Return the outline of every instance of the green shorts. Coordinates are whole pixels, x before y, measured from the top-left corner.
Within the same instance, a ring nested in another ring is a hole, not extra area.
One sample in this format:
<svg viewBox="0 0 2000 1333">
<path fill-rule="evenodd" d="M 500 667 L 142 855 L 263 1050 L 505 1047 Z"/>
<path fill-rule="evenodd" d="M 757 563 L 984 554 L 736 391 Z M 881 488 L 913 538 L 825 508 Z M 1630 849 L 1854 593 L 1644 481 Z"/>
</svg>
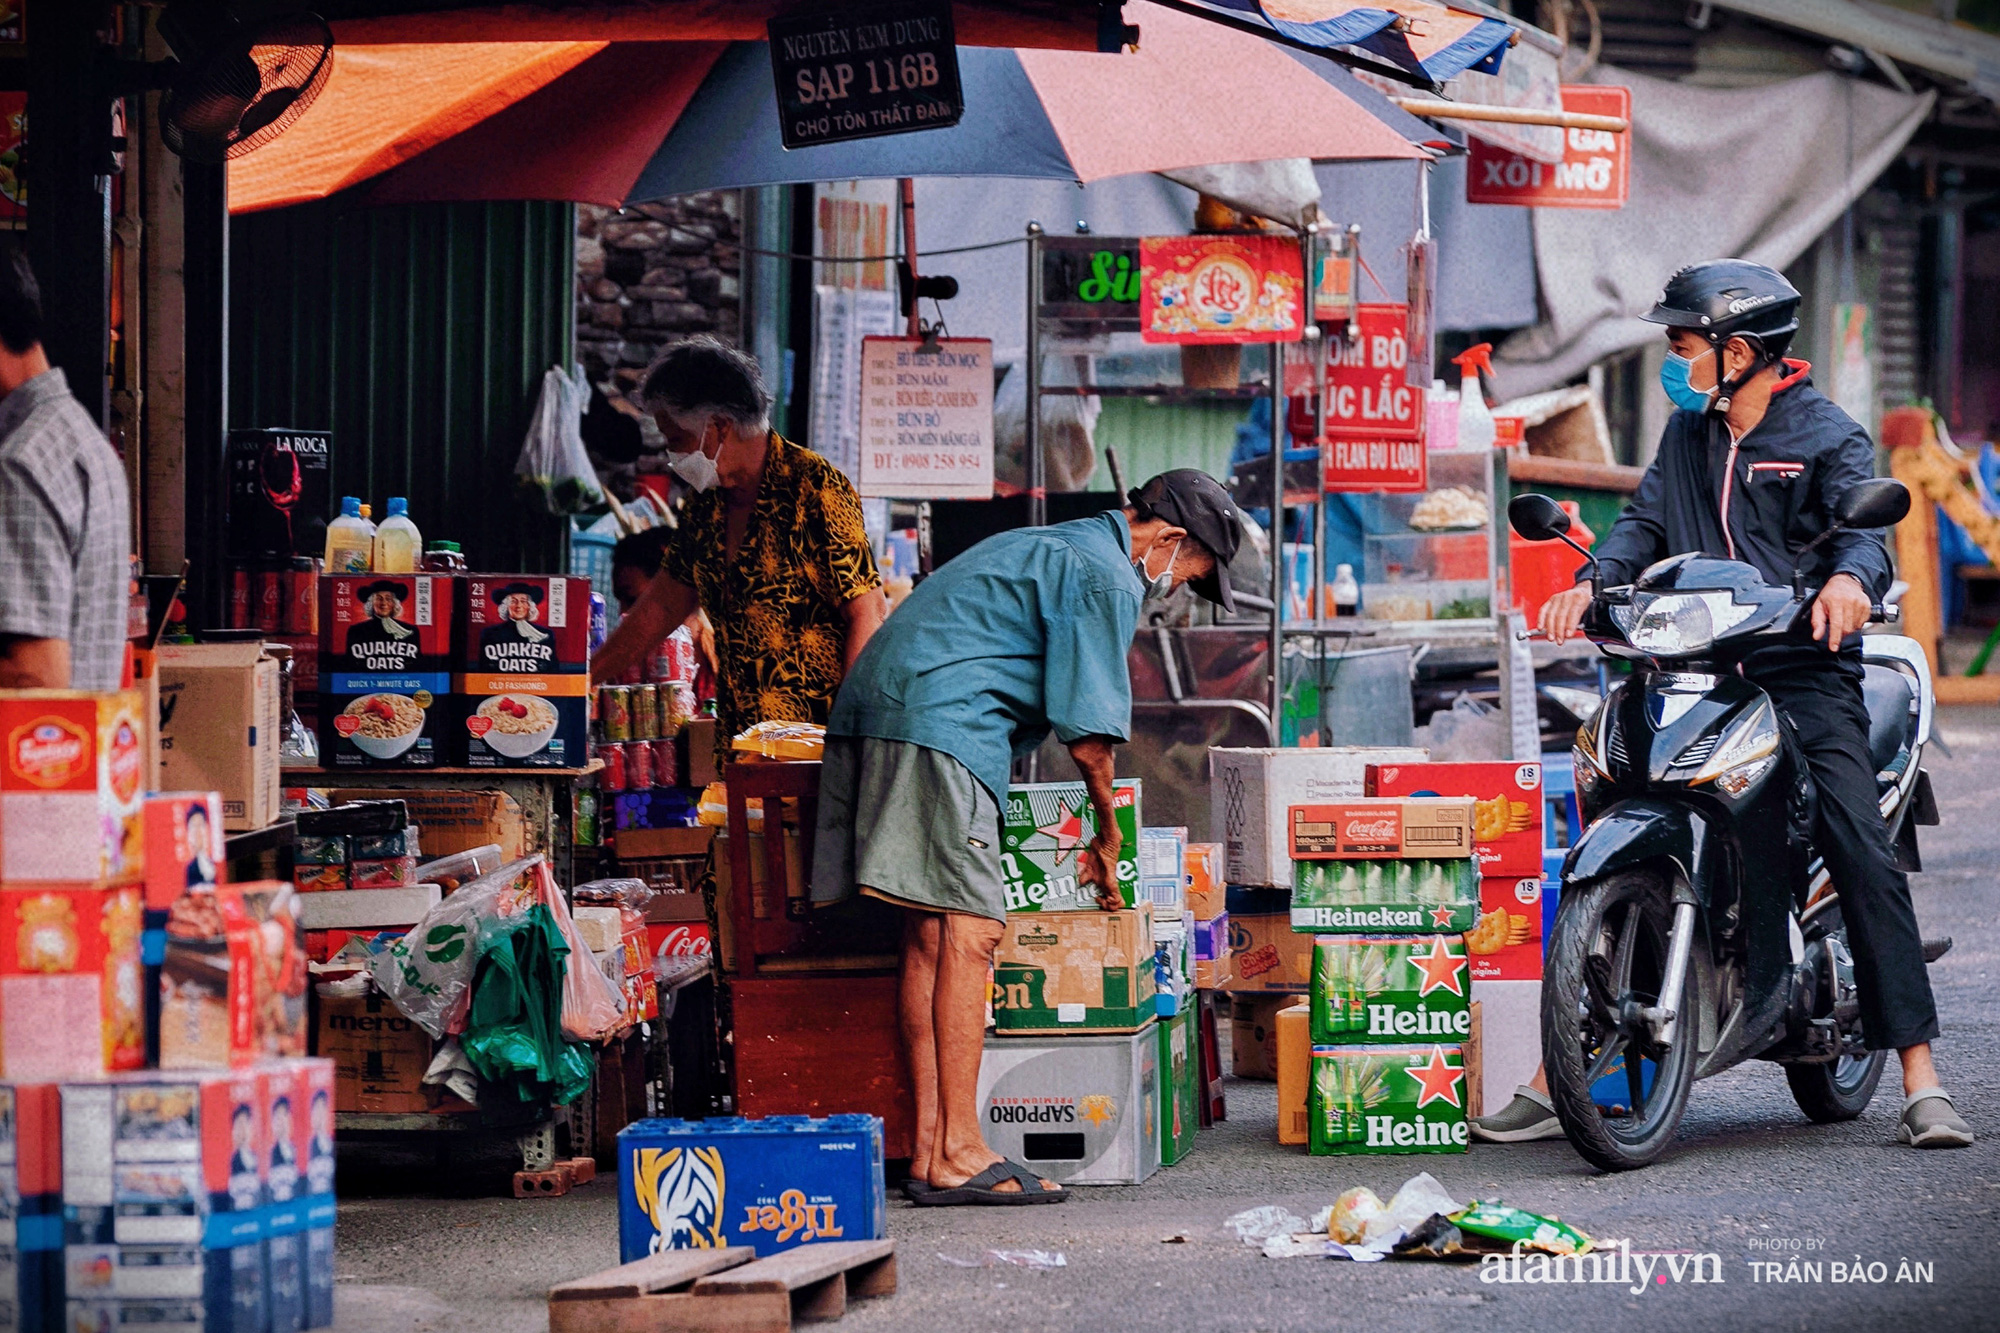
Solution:
<svg viewBox="0 0 2000 1333">
<path fill-rule="evenodd" d="M 996 800 L 962 763 L 949 754 L 912 743 L 878 738 L 828 736 L 825 742 L 810 896 L 816 905 L 839 902 L 862 890 L 917 909 L 972 914 L 1004 922 L 1006 912 L 999 857 L 1000 823 Z"/>
</svg>

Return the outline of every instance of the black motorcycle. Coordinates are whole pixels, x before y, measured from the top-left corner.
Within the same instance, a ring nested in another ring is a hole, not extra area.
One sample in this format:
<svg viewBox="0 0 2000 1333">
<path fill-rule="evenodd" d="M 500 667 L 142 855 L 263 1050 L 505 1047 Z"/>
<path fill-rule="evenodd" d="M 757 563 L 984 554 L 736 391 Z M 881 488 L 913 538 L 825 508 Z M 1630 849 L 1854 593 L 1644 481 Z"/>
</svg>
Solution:
<svg viewBox="0 0 2000 1333">
<path fill-rule="evenodd" d="M 1837 894 L 1811 846 L 1815 796 L 1810 775 L 1786 722 L 1765 692 L 1735 670 L 1747 654 L 1779 644 L 1811 641 L 1812 590 L 1796 572 L 1790 588 L 1773 588 L 1749 564 L 1692 553 L 1654 563 L 1629 586 L 1602 588 L 1591 564 L 1593 600 L 1582 629 L 1606 654 L 1633 664 L 1575 740 L 1575 786 L 1588 827 L 1567 856 L 1546 960 L 1541 1021 L 1544 1064 L 1551 1099 L 1568 1139 L 1593 1166 L 1609 1171 L 1641 1168 L 1659 1157 L 1675 1135 L 1693 1082 L 1754 1058 L 1781 1063 L 1800 1109 L 1817 1123 L 1853 1119 L 1873 1097 L 1887 1054 L 1863 1046 L 1853 965 Z M 1927 660 L 1913 639 L 1870 634 L 1863 639 L 1869 743 L 1883 814 L 1903 866 L 1920 869 L 1914 826 L 1938 822 L 1927 775 L 1921 766 L 1934 706 Z M 1896 480 L 1876 479 L 1855 485 L 1838 504 L 1836 530 L 1887 528 L 1909 511 L 1909 491 Z M 1568 518 L 1553 500 L 1529 493 L 1511 501 L 1510 523 L 1527 540 L 1567 540 Z M 1873 621 L 1895 619 L 1878 604 Z"/>
</svg>

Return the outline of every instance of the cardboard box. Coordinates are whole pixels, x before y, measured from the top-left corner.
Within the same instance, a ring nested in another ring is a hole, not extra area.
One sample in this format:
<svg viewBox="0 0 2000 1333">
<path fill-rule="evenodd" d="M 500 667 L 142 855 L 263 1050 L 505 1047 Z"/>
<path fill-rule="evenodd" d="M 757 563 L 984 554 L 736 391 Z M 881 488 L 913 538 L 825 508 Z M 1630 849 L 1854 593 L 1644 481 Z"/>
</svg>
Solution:
<svg viewBox="0 0 2000 1333">
<path fill-rule="evenodd" d="M 1463 936 L 1327 936 L 1315 938 L 1311 1006 L 1311 1039 L 1314 1045 L 1383 1043 L 1405 1044 L 1422 1039 L 1460 1044 L 1470 1035 L 1470 977 Z"/>
<path fill-rule="evenodd" d="M 357 860 L 350 862 L 348 869 L 350 887 L 355 890 L 381 890 L 413 887 L 416 883 L 417 862 L 415 857 L 404 856 L 382 860 Z"/>
<path fill-rule="evenodd" d="M 1065 1036 L 1043 1039 L 993 1037 L 986 1042 L 978 1084 L 979 1121 L 987 1142 L 996 1151 L 1063 1185 L 1143 1183 L 1157 1168 L 1161 1160 L 1159 1099 L 1159 1040 L 1149 1026 L 1127 1035 Z"/>
<path fill-rule="evenodd" d="M 1198 962 L 1205 961 L 1225 961 L 1229 958 L 1228 919 L 1226 912 L 1207 920 L 1195 919 L 1191 912 L 1186 915 L 1191 924 L 1191 939 L 1194 959 Z"/>
<path fill-rule="evenodd" d="M 1269 1081 L 1276 1078 L 1278 1066 L 1276 1017 L 1279 1012 L 1301 1002 L 1297 997 L 1286 995 L 1232 996 L 1230 1003 L 1231 1071 L 1233 1077 Z"/>
<path fill-rule="evenodd" d="M 1097 816 L 1082 782 L 1010 786 L 1001 821 L 1001 868 L 1008 912 L 1096 910 L 1096 890 L 1082 884 L 1077 871 L 1078 857 L 1097 833 Z M 1117 872 L 1120 899 L 1128 909 L 1139 900 L 1140 783 L 1136 778 L 1115 781 L 1112 802 L 1122 841 Z"/>
<path fill-rule="evenodd" d="M 1511 1101 L 1516 1087 L 1530 1082 L 1542 1061 L 1540 1017 L 1542 983 L 1535 981 L 1473 981 L 1472 998 L 1480 1007 L 1480 1056 L 1483 1104 L 1497 1111 Z"/>
<path fill-rule="evenodd" d="M 408 888 L 301 894 L 295 904 L 301 928 L 312 931 L 335 929 L 371 929 L 413 925 L 442 900 L 442 890 L 437 884 L 424 884 Z"/>
<path fill-rule="evenodd" d="M 622 859 L 643 859 L 698 856 L 707 852 L 716 832 L 711 826 L 692 826 L 620 830 L 616 837 L 617 852 Z"/>
<path fill-rule="evenodd" d="M 1231 885 L 1289 887 L 1291 882 L 1287 811 L 1291 805 L 1320 804 L 1360 798 L 1364 791 L 1366 766 L 1370 763 L 1402 763 L 1426 760 L 1428 751 L 1411 747 L 1322 747 L 1271 749 L 1210 749 L 1212 828 L 1220 832 L 1225 846 L 1224 880 Z"/>
<path fill-rule="evenodd" d="M 421 1079 L 434 1053 L 431 1037 L 405 1016 L 384 996 L 371 988 L 364 996 L 331 995 L 321 989 L 314 1031 L 316 1055 L 331 1060 L 334 1070 L 334 1111 L 387 1112 L 429 1112 L 432 1106 Z"/>
<path fill-rule="evenodd" d="M 1192 1149 L 1200 1125 L 1197 1014 L 1191 1005 L 1175 1017 L 1155 1023 L 1158 1043 L 1159 1131 L 1161 1165 L 1172 1165 L 1185 1158 Z"/>
<path fill-rule="evenodd" d="M 90 1077 L 142 1067 L 145 1055 L 145 1006 L 142 953 L 143 891 L 137 886 L 110 889 L 12 885 L 0 890 L 0 1072 L 9 1082 L 38 1082 Z"/>
<path fill-rule="evenodd" d="M 221 794 L 225 827 L 232 832 L 261 828 L 277 820 L 281 809 L 279 755 L 284 720 L 280 716 L 279 665 L 256 643 L 164 645 L 159 649 L 160 711 L 163 781 L 174 790 L 216 790 Z"/>
<path fill-rule="evenodd" d="M 1468 1120 L 1477 1120 L 1485 1115 L 1482 1048 L 1482 1005 L 1476 1000 L 1469 1005 L 1470 1031 L 1462 1049 L 1467 1082 L 1466 1096 Z"/>
<path fill-rule="evenodd" d="M 1462 933 L 1472 928 L 1478 916 L 1476 862 L 1469 858 L 1447 860 L 1296 861 L 1296 880 L 1289 917 L 1293 930 L 1326 933 Z"/>
<path fill-rule="evenodd" d="M 1184 851 L 1184 864 L 1187 876 L 1187 906 L 1199 921 L 1213 920 L 1226 912 L 1226 882 L 1223 872 L 1225 849 L 1221 843 L 1189 843 Z"/>
<path fill-rule="evenodd" d="M 163 1067 L 174 1069 L 243 1068 L 261 1059 L 303 1057 L 307 1051 L 304 938 L 296 918 L 298 896 L 288 883 L 264 881 L 183 896 L 170 911 L 161 979 L 160 1059 Z"/>
<path fill-rule="evenodd" d="M 995 955 L 994 1006 L 997 1033 L 1130 1032 L 1152 1021 L 1155 1010 L 1154 945 L 1149 907 L 1143 905 L 1120 911 L 1040 912 L 1010 915 Z"/>
<path fill-rule="evenodd" d="M 1446 859 L 1472 856 L 1473 801 L 1469 798 L 1411 797 L 1294 806 L 1289 809 L 1290 849 L 1292 860 L 1411 859 Z"/>
<path fill-rule="evenodd" d="M 319 555 L 325 550 L 326 515 L 335 509 L 330 489 L 331 432 L 309 430 L 240 428 L 228 430 L 225 451 L 225 553 L 231 562 L 275 559 L 285 563 L 294 555 Z M 282 507 L 277 497 L 287 497 Z"/>
<path fill-rule="evenodd" d="M 301 894 L 317 896 L 321 894 L 346 892 L 352 889 L 351 869 L 347 863 L 320 865 L 299 864 L 295 868 L 295 886 Z"/>
<path fill-rule="evenodd" d="M 145 797 L 142 812 L 146 850 L 145 907 L 163 911 L 188 890 L 215 887 L 224 864 L 224 822 L 219 792 L 159 792 Z"/>
<path fill-rule="evenodd" d="M 139 692 L 0 691 L 0 882 L 30 881 L 93 884 L 136 882 L 144 875 L 142 797 L 149 727 Z"/>
<path fill-rule="evenodd" d="M 1308 1090 L 1309 1151 L 1314 1155 L 1462 1154 L 1469 1146 L 1463 1056 L 1458 1044 L 1421 1044 L 1404 1046 L 1313 1046 L 1311 1084 Z"/>
<path fill-rule="evenodd" d="M 1184 852 L 1187 836 L 1186 827 L 1141 827 L 1137 847 L 1141 881 L 1164 880 L 1184 885 Z"/>
<path fill-rule="evenodd" d="M 447 732 L 456 710 L 450 699 L 456 584 L 453 576 L 436 574 L 364 574 L 324 576 L 320 586 L 320 746 L 323 765 L 330 768 L 379 767 L 434 767 L 444 762 L 456 738 Z"/>
<path fill-rule="evenodd" d="M 436 858 L 489 845 L 499 845 L 503 862 L 512 862 L 542 849 L 517 800 L 500 790 L 406 790 L 335 789 L 329 798 L 336 804 L 368 799 L 395 799 L 406 803 L 410 821 L 419 827 L 426 857 Z"/>
<path fill-rule="evenodd" d="M 1540 983 L 1543 973 L 1544 943 L 1544 881 L 1539 875 L 1520 877 L 1487 877 L 1480 880 L 1480 916 L 1466 936 L 1474 981 L 1528 981 Z"/>
<path fill-rule="evenodd" d="M 718 722 L 714 717 L 699 717 L 688 720 L 676 737 L 680 770 L 684 786 L 700 788 L 720 780 L 721 776 L 715 761 Z"/>
<path fill-rule="evenodd" d="M 328 1259 L 334 1216 L 332 1110 L 333 1069 L 330 1061 L 302 1059 L 271 1063 L 261 1068 L 266 1088 L 269 1149 L 266 1189 L 268 1202 L 264 1220 L 268 1296 L 272 1332 L 331 1326 L 331 1264 L 318 1264 L 319 1252 L 310 1237 L 314 1231 L 324 1232 Z"/>
<path fill-rule="evenodd" d="M 1368 796 L 1462 796 L 1474 798 L 1473 842 L 1482 877 L 1539 875 L 1542 868 L 1544 809 L 1542 765 L 1538 762 L 1490 761 L 1476 762 L 1369 765 L 1365 781 Z"/>
<path fill-rule="evenodd" d="M 465 629 L 456 652 L 456 672 L 527 677 L 588 673 L 591 581 L 581 577 L 507 574 L 471 574 L 463 580 Z"/>
<path fill-rule="evenodd" d="M 1311 972 L 1311 937 L 1294 932 L 1285 895 L 1253 891 L 1254 896 L 1240 897 L 1232 892 L 1228 924 L 1230 978 L 1226 989 L 1237 994 L 1257 992 L 1305 995 Z"/>
<path fill-rule="evenodd" d="M 356 833 L 349 836 L 349 858 L 354 861 L 421 859 L 423 855 L 421 847 L 420 827 L 413 824 L 390 833 Z"/>
<path fill-rule="evenodd" d="M 1156 915 L 1153 930 L 1155 999 L 1155 1014 L 1162 1018 L 1173 1018 L 1191 1006 L 1194 992 L 1193 919 L 1184 914 L 1181 918 L 1163 924 Z"/>
<path fill-rule="evenodd" d="M 1281 1145 L 1304 1146 L 1310 1141 L 1307 1105 L 1311 1071 L 1312 1042 L 1310 1036 L 1310 1009 L 1300 1002 L 1279 1010 L 1274 1020 L 1277 1091 L 1277 1140 Z"/>
<path fill-rule="evenodd" d="M 1217 960 L 1196 959 L 1194 966 L 1194 983 L 1197 991 L 1218 991 L 1227 989 L 1232 979 L 1229 960 L 1225 957 Z"/>
<path fill-rule="evenodd" d="M 7 1225 L 9 1254 L 0 1267 L 0 1320 L 6 1327 L 23 1330 L 55 1329 L 62 1326 L 62 1186 L 59 1088 L 53 1084 L 0 1084 L 0 1194 L 11 1206 Z"/>
<path fill-rule="evenodd" d="M 583 676 L 513 677 L 463 675 L 453 678 L 459 720 L 451 762 L 473 767 L 583 767 L 590 758 L 589 678 Z"/>
</svg>

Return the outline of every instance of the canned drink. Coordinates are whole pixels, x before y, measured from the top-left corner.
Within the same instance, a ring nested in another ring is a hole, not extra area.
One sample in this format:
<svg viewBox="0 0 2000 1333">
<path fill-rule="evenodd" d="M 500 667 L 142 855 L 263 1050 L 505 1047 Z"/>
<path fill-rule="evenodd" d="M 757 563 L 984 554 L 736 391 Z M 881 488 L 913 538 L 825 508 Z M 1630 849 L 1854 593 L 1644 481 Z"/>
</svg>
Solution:
<svg viewBox="0 0 2000 1333">
<path fill-rule="evenodd" d="M 257 629 L 269 633 L 278 633 L 283 623 L 284 606 L 286 599 L 286 571 L 264 569 L 256 572 L 254 579 L 254 624 Z"/>
<path fill-rule="evenodd" d="M 632 738 L 629 686 L 607 685 L 599 689 L 599 716 L 603 738 L 609 742 L 623 742 Z"/>
<path fill-rule="evenodd" d="M 675 735 L 692 719 L 694 708 L 694 695 L 692 685 L 683 680 L 676 680 L 661 686 L 659 691 L 662 714 L 663 734 Z"/>
<path fill-rule="evenodd" d="M 678 785 L 678 756 L 676 743 L 670 739 L 659 739 L 647 743 L 651 753 L 653 785 L 665 787 Z"/>
<path fill-rule="evenodd" d="M 286 578 L 288 584 L 284 615 L 284 632 L 293 636 L 312 636 L 318 633 L 318 595 L 319 563 L 315 558 L 302 556 L 293 559 Z"/>
<path fill-rule="evenodd" d="M 251 624 L 251 579 L 248 569 L 240 567 L 232 570 L 228 615 L 228 626 L 237 629 L 249 628 Z"/>
<path fill-rule="evenodd" d="M 592 847 L 599 845 L 601 840 L 600 825 L 600 800 L 597 788 L 585 786 L 576 789 L 573 805 L 573 844 L 577 846 Z"/>
<path fill-rule="evenodd" d="M 601 647 L 608 635 L 608 606 L 602 594 L 592 590 L 590 597 L 590 625 L 589 638 L 590 651 L 593 656 Z"/>
<path fill-rule="evenodd" d="M 600 788 L 606 792 L 619 792 L 627 789 L 627 768 L 625 760 L 626 745 L 613 743 L 599 746 L 599 755 L 604 765 L 599 777 Z"/>
<path fill-rule="evenodd" d="M 643 791 L 655 785 L 653 770 L 653 752 L 650 744 L 635 740 L 625 746 L 625 768 L 626 790 L 631 791 Z"/>
<path fill-rule="evenodd" d="M 650 683 L 663 685 L 674 680 L 677 661 L 671 638 L 663 640 L 652 649 L 645 661 L 645 678 Z"/>
<path fill-rule="evenodd" d="M 634 740 L 650 740 L 660 737 L 660 715 L 658 687 L 652 684 L 642 684 L 630 687 L 631 735 Z"/>
</svg>

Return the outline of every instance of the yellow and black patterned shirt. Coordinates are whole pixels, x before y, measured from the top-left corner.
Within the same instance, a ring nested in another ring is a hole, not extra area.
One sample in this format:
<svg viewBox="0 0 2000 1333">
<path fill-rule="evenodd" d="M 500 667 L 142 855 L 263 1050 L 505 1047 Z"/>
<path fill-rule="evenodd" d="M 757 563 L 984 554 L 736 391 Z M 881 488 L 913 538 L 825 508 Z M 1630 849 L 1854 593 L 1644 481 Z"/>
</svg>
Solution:
<svg viewBox="0 0 2000 1333">
<path fill-rule="evenodd" d="M 845 603 L 881 585 L 856 492 L 848 479 L 823 457 L 772 434 L 755 504 L 734 561 L 726 556 L 726 504 L 720 487 L 690 496 L 663 560 L 662 572 L 694 589 L 714 628 L 719 670 L 717 674 L 718 748 L 725 751 L 732 737 L 761 720 L 825 722 L 844 673 Z"/>
</svg>

